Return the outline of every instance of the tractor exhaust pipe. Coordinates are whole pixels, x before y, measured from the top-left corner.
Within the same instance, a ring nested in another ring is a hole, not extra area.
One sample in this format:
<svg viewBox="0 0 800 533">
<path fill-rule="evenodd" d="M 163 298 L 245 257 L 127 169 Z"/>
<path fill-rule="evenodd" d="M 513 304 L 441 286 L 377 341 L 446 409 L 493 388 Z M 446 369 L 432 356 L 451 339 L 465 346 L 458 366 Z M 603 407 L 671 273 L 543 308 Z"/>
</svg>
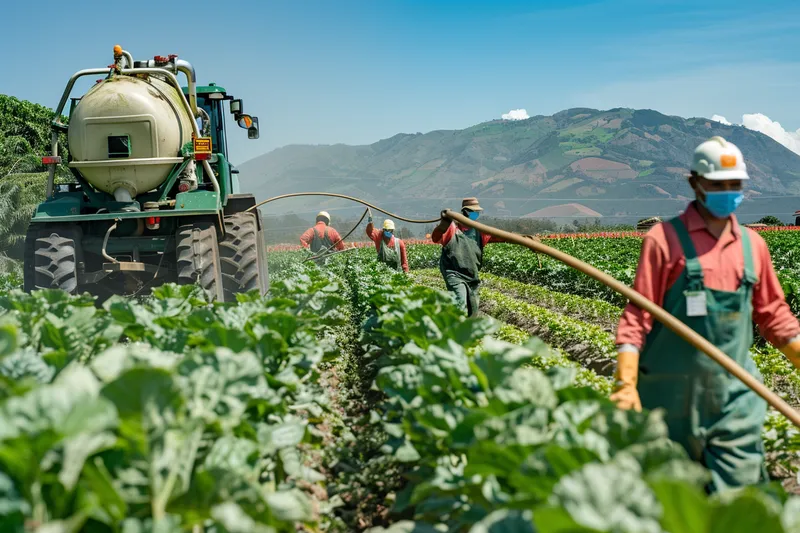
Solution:
<svg viewBox="0 0 800 533">
<path fill-rule="evenodd" d="M 185 60 L 179 59 L 176 57 L 166 64 L 161 63 L 157 63 L 155 59 L 139 62 L 136 64 L 149 68 L 161 68 L 173 71 L 174 73 L 181 72 L 185 75 L 188 81 L 188 101 L 193 114 L 196 118 L 198 114 L 196 86 L 196 73 L 192 64 Z"/>
<path fill-rule="evenodd" d="M 196 88 L 196 75 L 194 67 L 188 61 L 176 58 L 174 61 L 175 66 L 177 70 L 185 74 L 188 80 L 189 103 L 196 117 L 198 112 Z"/>
</svg>

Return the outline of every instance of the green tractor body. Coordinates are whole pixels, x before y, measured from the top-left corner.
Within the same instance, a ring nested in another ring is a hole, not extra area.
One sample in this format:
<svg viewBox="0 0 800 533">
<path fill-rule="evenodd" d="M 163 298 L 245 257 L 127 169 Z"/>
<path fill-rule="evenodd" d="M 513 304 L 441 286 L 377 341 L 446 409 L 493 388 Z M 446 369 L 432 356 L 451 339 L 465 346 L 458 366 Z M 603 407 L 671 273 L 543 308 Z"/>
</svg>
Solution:
<svg viewBox="0 0 800 533">
<path fill-rule="evenodd" d="M 237 293 L 268 289 L 268 274 L 262 218 L 257 210 L 247 210 L 256 204 L 253 194 L 240 194 L 237 170 L 229 163 L 225 117 L 229 111 L 252 140 L 258 138 L 258 119 L 243 113 L 241 100 L 232 99 L 222 87 L 213 84 L 197 87 L 192 65 L 173 56 L 134 62 L 129 53 L 115 46 L 115 63 L 111 68 L 82 70 L 74 75 L 66 87 L 53 122 L 52 154 L 42 160 L 50 169 L 46 200 L 38 206 L 27 233 L 24 266 L 24 289 L 59 288 L 72 293 L 89 292 L 103 300 L 114 294 L 137 295 L 162 282 L 199 283 L 213 299 L 231 301 Z M 71 89 L 78 78 L 105 75 L 81 98 L 70 98 Z M 64 161 L 59 155 L 59 135 L 67 133 L 70 156 Z M 72 179 L 55 179 L 58 165 L 67 165 Z M 63 124 L 59 117 L 70 100 L 68 125 Z M 179 73 L 185 74 L 189 82 L 184 88 L 176 81 Z"/>
</svg>

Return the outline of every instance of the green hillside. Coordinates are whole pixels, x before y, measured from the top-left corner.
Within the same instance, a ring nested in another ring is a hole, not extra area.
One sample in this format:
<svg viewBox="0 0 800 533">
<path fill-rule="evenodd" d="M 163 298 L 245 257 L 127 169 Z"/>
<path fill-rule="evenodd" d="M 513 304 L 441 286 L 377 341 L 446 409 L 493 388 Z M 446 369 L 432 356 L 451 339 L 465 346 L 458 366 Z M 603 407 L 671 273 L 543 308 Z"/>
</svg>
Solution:
<svg viewBox="0 0 800 533">
<path fill-rule="evenodd" d="M 648 110 L 616 109 L 605 111 L 579 108 L 521 121 L 493 121 L 456 131 L 435 131 L 425 134 L 400 134 L 367 146 L 287 146 L 247 162 L 240 167 L 243 187 L 261 198 L 299 190 L 324 190 L 353 194 L 384 203 L 405 213 L 432 214 L 463 196 L 478 195 L 496 216 L 529 216 L 546 207 L 550 216 L 560 211 L 551 207 L 565 205 L 563 216 L 572 216 L 575 203 L 608 218 L 610 222 L 656 214 L 670 214 L 682 208 L 690 191 L 684 179 L 694 146 L 714 135 L 721 135 L 738 144 L 745 154 L 752 178 L 741 213 L 754 217 L 767 212 L 789 220 L 795 208 L 795 199 L 787 196 L 800 194 L 800 157 L 763 134 L 737 126 L 727 126 L 701 118 L 684 119 Z M 290 205 L 273 205 L 272 211 L 313 209 L 320 204 L 314 201 L 299 201 Z"/>
</svg>

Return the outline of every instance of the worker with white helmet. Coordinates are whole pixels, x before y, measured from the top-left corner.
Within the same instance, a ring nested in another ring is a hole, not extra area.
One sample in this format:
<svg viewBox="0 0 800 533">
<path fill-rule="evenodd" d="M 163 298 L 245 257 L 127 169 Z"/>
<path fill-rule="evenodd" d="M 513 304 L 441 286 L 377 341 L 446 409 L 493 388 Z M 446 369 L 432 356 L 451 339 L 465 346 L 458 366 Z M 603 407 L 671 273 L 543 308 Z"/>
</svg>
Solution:
<svg viewBox="0 0 800 533">
<path fill-rule="evenodd" d="M 403 271 L 407 273 L 409 270 L 407 259 L 405 243 L 400 239 L 394 235 L 395 225 L 393 221 L 387 218 L 384 222 L 382 230 L 374 228 L 371 210 L 370 210 L 366 232 L 367 236 L 374 242 L 377 253 L 378 261 L 383 263 L 394 269 Z"/>
<path fill-rule="evenodd" d="M 331 218 L 328 212 L 322 211 L 317 214 L 315 226 L 305 231 L 300 238 L 301 244 L 304 248 L 308 248 L 312 253 L 316 254 L 333 246 L 337 250 L 344 250 L 344 244 L 337 230 L 329 226 Z"/>
<path fill-rule="evenodd" d="M 696 148 L 688 179 L 696 198 L 680 216 L 655 226 L 645 235 L 633 288 L 694 329 L 755 376 L 759 373 L 749 352 L 753 340 L 752 325 L 755 321 L 762 335 L 785 354 L 796 367 L 800 362 L 800 325 L 786 303 L 765 242 L 754 230 L 741 226 L 733 214 L 743 200 L 743 185 L 749 178 L 742 152 L 733 144 L 720 137 L 713 137 Z M 761 435 L 767 403 L 727 371 L 660 323 L 654 323 L 652 316 L 629 303 L 620 320 L 617 335 L 618 356 L 613 398 L 624 409 L 663 408 L 670 438 L 681 444 L 693 459 L 707 466 L 713 479 L 707 488 L 710 492 L 757 483 L 765 478 L 764 451 Z"/>
</svg>

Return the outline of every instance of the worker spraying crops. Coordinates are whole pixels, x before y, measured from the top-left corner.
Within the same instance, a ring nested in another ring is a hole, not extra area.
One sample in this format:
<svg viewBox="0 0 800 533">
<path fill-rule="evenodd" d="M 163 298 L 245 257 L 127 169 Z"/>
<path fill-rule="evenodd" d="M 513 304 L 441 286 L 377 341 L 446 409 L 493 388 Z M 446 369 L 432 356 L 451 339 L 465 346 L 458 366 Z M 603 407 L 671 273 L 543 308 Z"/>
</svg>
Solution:
<svg viewBox="0 0 800 533">
<path fill-rule="evenodd" d="M 386 219 L 381 230 L 374 228 L 373 220 L 371 210 L 366 228 L 366 234 L 374 243 L 376 247 L 378 261 L 394 269 L 408 273 L 409 269 L 408 264 L 405 243 L 399 238 L 394 235 L 395 225 L 391 219 Z"/>
<path fill-rule="evenodd" d="M 444 278 L 447 289 L 453 294 L 458 305 L 470 316 L 474 316 L 478 313 L 479 301 L 478 291 L 480 283 L 479 272 L 482 266 L 483 250 L 486 244 L 494 242 L 504 242 L 503 240 L 457 223 L 448 218 L 443 217 L 432 233 L 432 241 L 442 245 L 442 254 L 440 260 L 440 270 Z M 461 211 L 464 216 L 474 221 L 478 219 L 482 210 L 476 197 L 463 199 Z"/>
<path fill-rule="evenodd" d="M 733 144 L 715 136 L 695 149 L 689 182 L 696 198 L 681 215 L 651 229 L 644 238 L 633 289 L 680 319 L 756 377 L 760 377 L 749 351 L 753 341 L 752 322 L 758 324 L 761 334 L 784 353 L 796 367 L 800 362 L 800 325 L 786 303 L 765 242 L 755 231 L 739 225 L 733 213 L 743 199 L 743 185 L 749 178 L 741 151 Z M 681 444 L 693 459 L 708 467 L 713 477 L 708 488 L 711 492 L 765 481 L 764 450 L 761 437 L 767 402 L 699 351 L 634 304 L 628 304 L 619 322 L 617 337 L 618 358 L 613 399 L 624 409 L 665 408 L 670 437 Z"/>
<path fill-rule="evenodd" d="M 336 229 L 330 226 L 331 217 L 327 211 L 321 211 L 317 214 L 315 226 L 308 229 L 301 235 L 300 240 L 302 246 L 315 254 L 333 249 L 340 250 L 344 250 L 344 245 L 343 240 Z M 324 260 L 320 260 L 317 262 L 324 262 Z"/>
</svg>

